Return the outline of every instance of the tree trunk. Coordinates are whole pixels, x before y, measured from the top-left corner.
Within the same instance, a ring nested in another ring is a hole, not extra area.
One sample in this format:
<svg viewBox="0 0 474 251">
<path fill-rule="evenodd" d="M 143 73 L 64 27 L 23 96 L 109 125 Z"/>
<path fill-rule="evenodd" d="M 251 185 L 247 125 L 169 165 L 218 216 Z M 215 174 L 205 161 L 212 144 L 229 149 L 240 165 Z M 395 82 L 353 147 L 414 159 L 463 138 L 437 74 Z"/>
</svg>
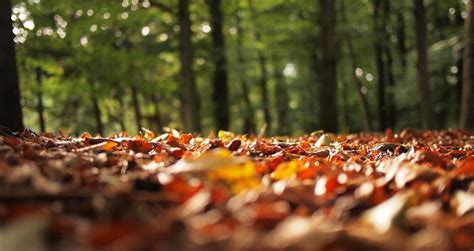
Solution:
<svg viewBox="0 0 474 251">
<path fill-rule="evenodd" d="M 96 129 L 98 134 L 103 135 L 104 131 L 104 128 L 103 123 L 101 117 L 102 116 L 100 108 L 98 99 L 96 95 L 95 85 L 92 81 L 90 84 L 91 88 L 91 97 L 93 108 L 94 116 L 96 123 Z"/>
<path fill-rule="evenodd" d="M 249 95 L 250 94 L 248 84 L 246 78 L 247 77 L 246 72 L 245 63 L 243 54 L 243 31 L 241 23 L 241 17 L 237 11 L 236 18 L 237 40 L 237 61 L 239 65 L 240 73 L 239 75 L 241 79 L 242 97 L 243 102 L 244 100 L 244 104 L 243 133 L 250 133 L 255 131 L 255 123 L 254 110 L 250 100 Z"/>
<path fill-rule="evenodd" d="M 266 58 L 261 48 L 257 46 L 257 52 L 258 62 L 261 74 L 259 82 L 260 87 L 261 91 L 262 104 L 267 131 L 271 131 L 272 128 L 271 123 L 272 122 L 269 104 L 268 91 L 267 83 L 268 77 L 266 66 Z M 258 31 L 259 27 L 257 25 L 257 15 L 252 0 L 248 0 L 249 8 L 254 25 L 254 30 L 253 34 L 257 44 L 262 44 L 262 36 Z"/>
<path fill-rule="evenodd" d="M 178 20 L 180 29 L 179 36 L 179 56 L 181 65 L 180 70 L 181 92 L 182 92 L 181 101 L 184 129 L 189 132 L 199 132 L 201 129 L 199 113 L 199 96 L 197 90 L 194 73 L 192 68 L 193 58 L 193 47 L 191 39 L 192 34 L 191 31 L 191 24 L 189 10 L 189 0 L 179 0 Z"/>
<path fill-rule="evenodd" d="M 391 128 L 395 127 L 396 119 L 396 109 L 394 93 L 395 91 L 395 77 L 393 71 L 393 60 L 391 48 L 390 46 L 391 42 L 390 35 L 388 32 L 384 31 L 385 35 L 385 43 L 384 50 L 386 58 L 386 65 L 385 72 L 387 76 L 388 84 L 387 101 L 387 126 Z M 388 23 L 388 20 L 390 16 L 390 4 L 389 0 L 384 0 L 384 24 Z"/>
<path fill-rule="evenodd" d="M 370 123 L 370 115 L 367 101 L 362 91 L 362 85 L 360 79 L 356 75 L 355 70 L 356 72 L 357 66 L 352 42 L 349 32 L 345 36 L 345 37 L 348 48 L 350 65 L 351 65 L 351 76 L 353 81 L 354 87 L 357 91 L 357 96 L 362 116 L 363 130 L 367 132 L 371 130 Z M 341 17 L 345 25 L 349 24 L 348 23 L 347 18 L 345 14 L 345 10 L 344 5 L 342 0 L 341 2 Z"/>
<path fill-rule="evenodd" d="M 383 42 L 385 38 L 385 29 L 383 21 L 383 17 L 381 17 L 382 11 L 382 0 L 374 0 L 374 37 L 375 59 L 377 75 L 377 108 L 378 120 L 379 124 L 378 128 L 381 132 L 386 129 L 386 117 L 385 110 L 386 112 L 385 95 L 385 77 L 384 70 L 383 49 L 384 47 Z"/>
<path fill-rule="evenodd" d="M 321 84 L 319 101 L 320 103 L 320 109 L 321 127 L 324 131 L 333 132 L 337 132 L 338 130 L 337 90 L 336 55 L 336 21 L 335 0 L 320 0 L 320 4 L 321 46 L 322 61 L 321 68 Z"/>
<path fill-rule="evenodd" d="M 473 0 L 468 0 L 466 7 L 467 18 L 466 18 L 464 26 L 464 41 L 463 62 L 462 99 L 460 117 L 460 128 L 474 129 L 474 105 L 473 96 L 474 88 L 473 90 L 474 80 L 474 13 Z"/>
<path fill-rule="evenodd" d="M 397 18 L 398 24 L 397 31 L 398 45 L 398 49 L 401 65 L 403 70 L 403 74 L 405 73 L 406 65 L 407 65 L 406 60 L 406 54 L 407 52 L 406 43 L 405 20 L 403 10 L 398 10 L 397 13 Z"/>
<path fill-rule="evenodd" d="M 350 130 L 350 124 L 351 126 L 350 120 L 348 104 L 347 99 L 348 101 L 347 85 L 345 80 L 341 78 L 342 86 L 342 91 L 341 89 L 342 94 L 342 98 L 343 120 L 343 125 L 342 130 L 344 133 L 348 133 Z"/>
<path fill-rule="evenodd" d="M 275 61 L 274 75 L 275 83 L 275 99 L 276 103 L 275 106 L 277 110 L 277 122 L 278 120 L 277 129 L 277 133 L 281 135 L 286 135 L 291 133 L 291 122 L 289 118 L 289 98 L 288 89 L 286 85 L 284 77 L 282 74 L 281 70 Z"/>
<path fill-rule="evenodd" d="M 46 131 L 46 129 L 44 114 L 43 94 L 42 88 L 43 80 L 43 73 L 41 69 L 42 68 L 36 67 L 35 69 L 36 79 L 38 87 L 37 94 L 37 107 L 38 119 L 41 133 Z"/>
<path fill-rule="evenodd" d="M 415 17 L 416 39 L 417 62 L 418 80 L 418 85 L 420 98 L 421 118 L 421 124 L 422 128 L 427 129 L 433 127 L 433 114 L 431 104 L 430 83 L 429 78 L 427 49 L 426 45 L 427 35 L 425 8 L 423 0 L 414 0 L 415 5 L 414 12 Z"/>
<path fill-rule="evenodd" d="M 142 128 L 142 117 L 141 108 L 138 95 L 138 92 L 135 86 L 132 85 L 131 87 L 132 101 L 133 108 L 135 116 L 135 122 L 137 127 L 137 131 L 140 132 Z"/>
<path fill-rule="evenodd" d="M 152 94 L 151 99 L 152 103 L 153 102 L 155 110 L 154 113 L 153 118 L 155 126 L 157 130 L 157 131 L 161 131 L 163 126 L 163 122 L 161 117 L 160 110 L 159 99 L 156 94 Z"/>
<path fill-rule="evenodd" d="M 303 100 L 304 108 L 306 114 L 319 114 L 320 111 L 319 102 L 315 101 L 314 98 L 319 96 L 319 83 L 321 83 L 321 62 L 320 55 L 318 55 L 318 47 L 314 46 L 310 46 L 309 50 L 311 50 L 309 57 L 310 63 L 310 67 L 314 70 L 313 79 L 314 83 L 318 83 L 311 85 L 306 85 L 302 86 L 301 90 L 302 94 L 300 98 Z M 320 121 L 317 116 L 305 116 L 303 121 L 304 131 L 311 132 L 317 130 L 321 128 Z"/>
<path fill-rule="evenodd" d="M 20 98 L 19 83 L 17 71 L 14 45 L 12 29 L 11 10 L 11 4 L 10 0 L 1 0 L 0 3 L 0 74 L 1 78 L 0 83 L 0 125 L 8 128 L 14 131 L 19 131 L 23 130 L 22 113 L 20 102 Z"/>
<path fill-rule="evenodd" d="M 118 122 L 120 126 L 122 132 L 127 132 L 124 119 L 125 110 L 122 97 L 118 97 L 119 107 Z"/>
<path fill-rule="evenodd" d="M 391 128 L 395 127 L 396 121 L 397 111 L 396 113 L 395 94 L 395 77 L 393 71 L 393 59 L 392 55 L 391 50 L 388 44 L 388 40 L 387 43 L 385 47 L 385 53 L 387 60 L 386 69 L 386 73 L 388 77 L 388 85 L 389 89 L 387 94 L 388 98 L 387 97 L 388 102 L 387 107 L 387 126 Z"/>
<path fill-rule="evenodd" d="M 215 67 L 214 71 L 213 90 L 214 114 L 216 129 L 228 130 L 230 121 L 229 115 L 228 86 L 228 82 L 227 65 L 225 41 L 223 31 L 223 18 L 221 0 L 208 0 L 211 18 L 211 26 L 212 28 L 211 33 L 213 45 L 212 56 L 214 60 Z"/>
</svg>

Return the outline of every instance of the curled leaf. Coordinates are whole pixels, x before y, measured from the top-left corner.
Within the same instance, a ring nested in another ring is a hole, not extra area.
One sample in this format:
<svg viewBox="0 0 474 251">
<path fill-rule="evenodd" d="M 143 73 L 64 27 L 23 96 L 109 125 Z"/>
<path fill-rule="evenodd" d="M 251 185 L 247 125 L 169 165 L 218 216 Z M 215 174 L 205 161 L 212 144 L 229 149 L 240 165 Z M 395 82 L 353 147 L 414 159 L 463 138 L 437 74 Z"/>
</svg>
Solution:
<svg viewBox="0 0 474 251">
<path fill-rule="evenodd" d="M 326 134 L 322 134 L 324 135 L 321 135 L 317 142 L 315 144 L 316 147 L 318 147 L 330 145 L 331 141 L 330 137 Z"/>
</svg>

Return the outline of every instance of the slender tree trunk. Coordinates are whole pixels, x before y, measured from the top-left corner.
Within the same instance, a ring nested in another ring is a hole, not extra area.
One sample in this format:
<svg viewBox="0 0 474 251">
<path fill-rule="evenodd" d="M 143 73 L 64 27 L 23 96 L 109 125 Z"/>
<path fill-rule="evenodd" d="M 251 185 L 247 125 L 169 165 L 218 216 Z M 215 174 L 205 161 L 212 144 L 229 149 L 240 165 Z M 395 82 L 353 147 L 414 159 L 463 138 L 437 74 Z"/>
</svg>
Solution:
<svg viewBox="0 0 474 251">
<path fill-rule="evenodd" d="M 445 7 L 439 4 L 443 2 L 444 1 L 431 1 L 430 8 L 431 6 L 431 12 L 433 16 L 432 20 L 429 21 L 433 22 L 434 26 L 433 32 L 437 38 L 437 40 L 442 40 L 446 39 L 445 30 L 452 25 L 451 22 L 449 15 L 445 14 L 446 9 L 442 8 Z M 455 2 L 457 1 L 453 1 L 453 5 Z"/>
<path fill-rule="evenodd" d="M 250 100 L 249 95 L 250 94 L 248 85 L 247 81 L 247 77 L 244 58 L 243 47 L 243 31 L 241 23 L 241 17 L 237 10 L 236 18 L 237 40 L 237 61 L 239 65 L 240 73 L 239 75 L 241 79 L 242 99 L 244 102 L 244 109 L 243 128 L 243 132 L 246 133 L 255 132 L 255 123 L 254 110 Z"/>
<path fill-rule="evenodd" d="M 456 52 L 456 66 L 458 70 L 455 74 L 457 79 L 457 83 L 453 86 L 452 99 L 452 103 L 457 104 L 459 101 L 459 105 L 454 105 L 452 110 L 448 111 L 453 114 L 459 116 L 461 113 L 462 93 L 463 79 L 463 58 L 464 48 L 462 48 Z M 464 10 L 464 3 L 460 2 L 457 5 L 457 9 L 455 17 L 455 25 L 459 30 L 464 26 L 464 20 L 462 17 L 462 13 Z M 460 126 L 460 121 L 458 117 L 458 126 Z"/>
<path fill-rule="evenodd" d="M 384 53 L 386 57 L 386 65 L 385 72 L 387 76 L 388 83 L 387 100 L 387 126 L 391 128 L 395 127 L 396 119 L 396 107 L 394 94 L 395 84 L 395 77 L 393 71 L 393 60 L 391 48 L 390 46 L 391 44 L 390 34 L 385 31 L 385 40 Z M 390 4 L 389 0 L 384 0 L 384 23 L 388 23 L 391 12 Z"/>
<path fill-rule="evenodd" d="M 223 28 L 224 17 L 221 9 L 222 7 L 221 0 L 208 0 L 211 19 L 211 26 L 212 28 L 211 33 L 213 45 L 212 55 L 214 60 L 215 69 L 214 69 L 213 92 L 214 112 L 215 124 L 217 129 L 221 129 L 228 130 L 230 121 L 229 115 L 229 104 L 228 97 L 229 93 L 228 88 L 228 79 L 227 68 L 226 49 Z"/>
<path fill-rule="evenodd" d="M 46 131 L 45 119 L 44 114 L 43 93 L 42 89 L 43 79 L 43 73 L 41 69 L 42 68 L 36 67 L 35 70 L 36 77 L 36 81 L 38 86 L 37 95 L 37 107 L 38 119 L 41 133 Z"/>
<path fill-rule="evenodd" d="M 336 70 L 337 66 L 336 61 L 336 21 L 335 0 L 320 0 L 320 9 L 321 13 L 320 17 L 321 33 L 321 52 L 322 56 L 321 73 L 321 84 L 319 101 L 320 103 L 320 109 L 321 127 L 324 131 L 333 132 L 338 132 L 338 120 L 337 97 L 337 75 Z"/>
<path fill-rule="evenodd" d="M 257 52 L 258 62 L 261 74 L 259 82 L 260 87 L 261 91 L 262 104 L 264 115 L 265 122 L 267 125 L 267 131 L 271 131 L 272 125 L 271 127 L 271 122 L 272 122 L 269 104 L 268 91 L 267 80 L 268 82 L 268 73 L 266 67 L 266 58 L 261 48 L 257 46 Z M 257 15 L 252 0 L 248 0 L 249 9 L 251 14 L 254 25 L 254 30 L 253 34 L 257 44 L 262 43 L 262 36 L 258 30 L 259 28 L 257 24 Z"/>
<path fill-rule="evenodd" d="M 191 39 L 192 34 L 191 31 L 191 25 L 189 9 L 190 0 L 179 0 L 178 20 L 180 29 L 179 36 L 179 56 L 181 64 L 180 71 L 181 89 L 182 95 L 181 100 L 182 112 L 184 128 L 186 131 L 197 132 L 201 130 L 199 111 L 199 97 L 196 84 L 194 72 L 192 69 L 193 57 L 193 47 Z"/>
<path fill-rule="evenodd" d="M 452 102 L 455 104 L 453 113 L 457 115 L 458 117 L 461 113 L 461 109 L 463 96 L 463 67 L 463 60 L 462 53 L 463 55 L 463 50 L 462 50 L 458 53 L 460 54 L 458 57 L 456 65 L 457 65 L 458 71 L 456 74 L 458 81 L 454 87 L 453 100 Z M 461 128 L 460 120 L 459 116 L 458 122 L 458 126 Z"/>
<path fill-rule="evenodd" d="M 396 15 L 397 15 L 398 26 L 397 29 L 398 51 L 402 68 L 403 69 L 403 73 L 405 73 L 406 65 L 406 51 L 407 53 L 406 43 L 405 20 L 403 10 L 398 10 Z"/>
<path fill-rule="evenodd" d="M 127 132 L 125 123 L 124 118 L 125 111 L 122 97 L 118 97 L 117 99 L 119 103 L 119 107 L 118 122 L 120 126 L 122 132 Z"/>
<path fill-rule="evenodd" d="M 103 135 L 104 131 L 104 128 L 103 123 L 101 117 L 102 116 L 100 108 L 98 99 L 95 93 L 95 83 L 91 82 L 90 84 L 91 88 L 91 97 L 93 108 L 94 116 L 96 123 L 96 129 L 98 134 Z"/>
<path fill-rule="evenodd" d="M 154 105 L 154 116 L 153 114 L 154 122 L 155 126 L 158 131 L 161 131 L 162 126 L 163 128 L 163 123 L 160 111 L 159 99 L 156 94 L 152 94 L 151 99 Z"/>
<path fill-rule="evenodd" d="M 140 132 L 142 127 L 142 117 L 141 108 L 138 95 L 138 92 L 135 86 L 132 85 L 131 87 L 132 101 L 133 108 L 135 116 L 135 121 L 137 128 L 138 132 Z"/>
<path fill-rule="evenodd" d="M 350 124 L 351 126 L 349 115 L 349 110 L 347 101 L 348 97 L 347 89 L 347 85 L 346 81 L 341 78 L 342 86 L 342 99 L 343 119 L 343 126 L 342 131 L 347 134 L 350 129 Z"/>
<path fill-rule="evenodd" d="M 393 71 L 393 59 L 390 47 L 389 48 L 388 41 L 387 42 L 385 49 L 385 53 L 387 61 L 386 68 L 386 73 L 388 77 L 388 85 L 389 89 L 387 95 L 388 104 L 387 107 L 387 126 L 392 128 L 395 127 L 396 123 L 397 116 L 395 100 L 395 77 Z"/>
<path fill-rule="evenodd" d="M 289 98 L 288 89 L 286 85 L 284 77 L 281 70 L 274 59 L 274 65 L 275 93 L 275 99 L 276 103 L 275 105 L 277 112 L 277 119 L 278 123 L 277 128 L 277 133 L 281 135 L 288 135 L 291 131 L 291 122 L 289 118 Z"/>
<path fill-rule="evenodd" d="M 11 10 L 11 4 L 10 0 L 1 0 L 0 3 L 0 77 L 1 75 L 0 84 L 0 125 L 8 128 L 14 131 L 19 131 L 23 130 L 22 113 L 20 102 L 20 98 L 19 83 L 17 71 L 14 45 L 12 29 Z"/>
<path fill-rule="evenodd" d="M 304 106 L 307 114 L 319 114 L 320 111 L 319 102 L 315 101 L 314 98 L 319 96 L 319 83 L 321 83 L 321 60 L 318 54 L 318 48 L 311 46 L 309 50 L 311 50 L 310 56 L 310 60 L 312 69 L 314 68 L 313 81 L 318 84 L 309 85 L 305 85 L 301 88 L 303 93 L 301 97 L 304 101 Z M 311 132 L 317 129 L 321 128 L 320 123 L 318 116 L 311 116 L 304 120 L 304 127 L 306 132 Z"/>
<path fill-rule="evenodd" d="M 383 22 L 382 11 L 382 0 L 374 0 L 374 37 L 375 59 L 377 74 L 377 108 L 378 120 L 379 124 L 378 129 L 381 131 L 386 129 L 386 117 L 385 110 L 386 112 L 385 95 L 385 77 L 384 68 L 383 51 L 384 47 L 383 42 L 385 38 L 385 26 Z"/>
<path fill-rule="evenodd" d="M 433 128 L 433 114 L 431 104 L 431 99 L 430 86 L 428 66 L 428 59 L 426 42 L 427 38 L 427 30 L 426 25 L 427 25 L 425 13 L 425 8 L 423 0 L 414 0 L 415 5 L 414 12 L 415 17 L 416 39 L 417 62 L 418 78 L 418 85 L 420 98 L 421 118 L 421 122 L 422 128 Z"/>
<path fill-rule="evenodd" d="M 354 87 L 357 91 L 357 95 L 358 101 L 362 115 L 363 129 L 367 132 L 371 130 L 370 123 L 370 115 L 367 101 L 362 91 L 362 85 L 360 79 L 357 77 L 355 72 L 357 68 L 356 60 L 352 42 L 351 37 L 348 32 L 345 36 L 349 54 L 349 59 L 351 67 L 351 76 L 353 81 Z M 345 14 L 344 2 L 341 0 L 341 17 L 344 24 L 348 24 L 347 18 Z"/>
<path fill-rule="evenodd" d="M 473 0 L 468 0 L 466 7 L 467 17 L 465 21 L 464 28 L 464 40 L 463 63 L 462 98 L 460 117 L 460 127 L 463 128 L 474 129 L 474 105 L 473 96 L 474 88 L 473 90 L 474 82 L 474 17 L 474 13 Z"/>
</svg>

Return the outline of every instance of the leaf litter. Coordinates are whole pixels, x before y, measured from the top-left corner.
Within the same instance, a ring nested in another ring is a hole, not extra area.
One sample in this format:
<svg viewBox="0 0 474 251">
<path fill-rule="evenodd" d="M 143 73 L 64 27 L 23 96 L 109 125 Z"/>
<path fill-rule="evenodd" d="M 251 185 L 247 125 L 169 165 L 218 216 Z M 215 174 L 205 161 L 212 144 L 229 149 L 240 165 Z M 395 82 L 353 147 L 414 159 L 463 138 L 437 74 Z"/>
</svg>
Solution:
<svg viewBox="0 0 474 251">
<path fill-rule="evenodd" d="M 306 250 L 473 250 L 474 242 L 474 160 L 472 144 L 474 137 L 470 132 L 460 130 L 426 131 L 403 130 L 399 132 L 347 134 L 335 135 L 321 132 L 295 137 L 266 138 L 261 135 L 239 135 L 225 131 L 206 137 L 171 130 L 159 136 L 144 127 L 140 135 L 131 137 L 124 133 L 103 137 L 85 133 L 77 138 L 61 132 L 59 136 L 49 133 L 39 135 L 29 130 L 17 135 L 0 135 L 0 250 L 19 250 L 27 244 L 33 250 Z"/>
</svg>

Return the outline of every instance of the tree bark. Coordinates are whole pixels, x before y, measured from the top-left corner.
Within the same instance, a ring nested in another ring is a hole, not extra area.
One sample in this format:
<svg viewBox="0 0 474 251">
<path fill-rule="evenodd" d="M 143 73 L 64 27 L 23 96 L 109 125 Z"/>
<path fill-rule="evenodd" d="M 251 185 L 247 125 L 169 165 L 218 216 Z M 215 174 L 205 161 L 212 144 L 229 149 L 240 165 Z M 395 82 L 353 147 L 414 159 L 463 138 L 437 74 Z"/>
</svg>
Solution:
<svg viewBox="0 0 474 251">
<path fill-rule="evenodd" d="M 398 10 L 396 15 L 397 15 L 398 26 L 397 28 L 398 48 L 399 55 L 401 64 L 403 71 L 403 73 L 405 73 L 406 65 L 407 65 L 406 60 L 406 51 L 407 53 L 406 43 L 405 20 L 403 10 Z"/>
<path fill-rule="evenodd" d="M 395 77 L 393 71 L 393 60 L 391 48 L 390 46 L 391 44 L 390 34 L 384 30 L 385 37 L 384 53 L 386 57 L 386 63 L 385 72 L 387 76 L 388 83 L 387 100 L 387 126 L 391 128 L 395 127 L 397 114 L 396 111 L 396 107 L 394 94 L 395 90 Z M 384 23 L 387 24 L 390 16 L 391 9 L 389 0 L 384 0 Z"/>
<path fill-rule="evenodd" d="M 386 68 L 386 73 L 388 77 L 388 87 L 389 87 L 387 95 L 387 104 L 387 126 L 391 128 L 395 127 L 396 123 L 397 114 L 396 110 L 395 97 L 394 92 L 395 94 L 395 77 L 393 71 L 393 59 L 392 55 L 391 50 L 388 44 L 388 40 L 387 43 L 385 47 L 385 53 L 387 61 Z"/>
<path fill-rule="evenodd" d="M 223 31 L 223 16 L 221 8 L 222 8 L 221 0 L 208 0 L 208 4 L 211 17 L 211 28 L 212 26 L 211 34 L 213 45 L 212 55 L 214 60 L 214 69 L 213 90 L 214 116 L 216 129 L 228 130 L 230 121 L 228 94 L 228 82 L 227 65 L 225 41 Z"/>
<path fill-rule="evenodd" d="M 242 99 L 244 102 L 244 107 L 243 130 L 244 133 L 250 133 L 255 131 L 255 123 L 254 110 L 250 100 L 249 95 L 250 94 L 248 85 L 246 77 L 247 77 L 243 49 L 243 31 L 241 23 L 241 17 L 237 11 L 236 18 L 237 40 L 237 61 L 239 65 L 240 72 L 239 76 L 240 76 L 241 87 L 242 91 Z"/>
<path fill-rule="evenodd" d="M 0 126 L 6 127 L 14 131 L 19 131 L 23 130 L 22 111 L 20 103 L 20 98 L 19 83 L 16 65 L 15 51 L 12 30 L 11 9 L 11 4 L 10 0 L 2 0 L 0 3 L 0 74 L 1 78 L 0 83 Z"/>
<path fill-rule="evenodd" d="M 185 131 L 192 132 L 199 132 L 201 128 L 199 113 L 199 97 L 196 84 L 194 72 L 192 68 L 193 58 L 193 47 L 191 39 L 192 34 L 191 31 L 191 23 L 189 9 L 190 0 L 179 0 L 178 20 L 180 29 L 179 36 L 179 56 L 181 65 L 180 70 L 181 92 L 181 101 L 183 122 Z"/>
<path fill-rule="evenodd" d="M 268 82 L 268 73 L 266 68 L 267 60 L 261 48 L 257 46 L 257 52 L 258 62 L 261 74 L 260 77 L 259 84 L 261 92 L 262 104 L 262 110 L 263 108 L 265 122 L 267 126 L 267 131 L 271 132 L 272 126 L 271 127 L 272 122 L 269 104 L 268 91 L 267 80 Z M 257 15 L 252 0 L 248 0 L 249 8 L 254 25 L 253 33 L 257 44 L 262 44 L 262 37 L 259 31 L 258 33 L 257 19 Z"/>
<path fill-rule="evenodd" d="M 119 107 L 118 122 L 120 126 L 122 132 L 127 132 L 125 123 L 124 118 L 125 111 L 122 97 L 118 97 L 117 99 L 119 103 Z"/>
<path fill-rule="evenodd" d="M 96 129 L 98 134 L 103 135 L 104 131 L 104 128 L 103 123 L 101 117 L 102 116 L 100 108 L 98 99 L 95 93 L 96 93 L 95 87 L 95 83 L 91 82 L 90 81 L 91 93 L 91 98 L 93 107 L 93 111 L 96 124 Z"/>
<path fill-rule="evenodd" d="M 350 132 L 350 124 L 351 126 L 350 120 L 348 104 L 347 100 L 348 100 L 347 86 L 346 81 L 341 78 L 342 86 L 341 94 L 342 98 L 343 120 L 343 125 L 342 130 L 344 133 L 348 133 L 349 130 Z"/>
<path fill-rule="evenodd" d="M 427 25 L 425 9 L 424 5 L 423 0 L 414 0 L 415 5 L 414 12 L 415 17 L 416 39 L 417 62 L 418 80 L 418 85 L 420 98 L 421 118 L 421 125 L 423 129 L 433 128 L 433 115 L 431 103 L 430 83 L 429 79 L 428 62 L 427 48 L 426 44 L 427 36 Z"/>
<path fill-rule="evenodd" d="M 345 37 L 348 49 L 350 65 L 351 65 L 351 76 L 353 81 L 354 87 L 357 91 L 357 95 L 358 101 L 362 116 L 363 130 L 367 132 L 371 130 L 370 121 L 370 115 L 367 101 L 362 91 L 362 85 L 360 80 L 357 76 L 355 72 L 357 68 L 356 60 L 352 42 L 351 37 L 348 32 Z M 347 18 L 345 14 L 345 10 L 343 1 L 341 1 L 341 17 L 343 21 L 346 26 L 348 23 Z"/>
<path fill-rule="evenodd" d="M 43 73 L 41 69 L 42 68 L 36 67 L 35 70 L 36 77 L 36 81 L 38 86 L 37 95 L 37 107 L 38 119 L 41 133 L 46 131 L 45 119 L 44 114 L 43 93 L 42 89 L 43 79 Z"/>
<path fill-rule="evenodd" d="M 385 95 L 385 79 L 383 53 L 383 49 L 384 47 L 383 42 L 385 38 L 385 30 L 382 14 L 382 0 L 374 0 L 374 37 L 375 59 L 377 75 L 377 108 L 378 120 L 379 124 L 378 128 L 381 132 L 386 129 L 386 117 L 385 110 L 386 112 Z"/>
<path fill-rule="evenodd" d="M 277 62 L 274 62 L 274 69 L 275 91 L 275 99 L 276 103 L 275 105 L 277 112 L 277 122 L 278 120 L 277 129 L 277 133 L 281 135 L 286 135 L 291 133 L 291 122 L 289 116 L 289 98 L 288 89 L 286 85 L 284 77 L 281 70 L 278 66 Z"/>
<path fill-rule="evenodd" d="M 135 86 L 132 85 L 131 87 L 132 101 L 133 108 L 135 116 L 135 122 L 137 127 L 137 131 L 140 132 L 142 128 L 142 117 L 141 108 L 138 95 L 138 92 Z"/>
<path fill-rule="evenodd" d="M 319 96 L 319 83 L 321 83 L 321 62 L 320 55 L 318 55 L 318 47 L 314 46 L 310 46 L 309 50 L 311 50 L 309 57 L 310 63 L 314 73 L 312 78 L 315 84 L 311 85 L 304 85 L 301 91 L 302 93 L 300 99 L 302 99 L 304 108 L 306 114 L 319 114 L 320 107 L 319 106 L 319 102 L 315 101 L 314 98 Z M 303 120 L 303 126 L 305 131 L 310 132 L 317 130 L 321 128 L 320 123 L 320 118 L 316 116 L 312 116 Z"/>
<path fill-rule="evenodd" d="M 466 18 L 464 26 L 464 40 L 463 63 L 462 95 L 462 99 L 460 117 L 460 128 L 474 129 L 474 105 L 473 96 L 474 88 L 473 90 L 474 80 L 474 13 L 473 0 L 468 0 L 466 7 L 467 18 Z"/>
<path fill-rule="evenodd" d="M 320 17 L 321 33 L 321 52 L 322 56 L 321 73 L 321 84 L 319 101 L 320 103 L 320 109 L 321 127 L 324 131 L 333 132 L 337 132 L 338 130 L 337 90 L 337 75 L 336 70 L 337 66 L 336 59 L 336 21 L 335 0 L 320 0 L 320 9 L 321 13 Z"/>
<path fill-rule="evenodd" d="M 153 118 L 155 126 L 156 127 L 157 131 L 161 131 L 163 126 L 163 123 L 160 111 L 159 99 L 156 94 L 152 94 L 151 99 L 152 103 L 153 102 L 155 110 L 154 113 Z"/>
</svg>

